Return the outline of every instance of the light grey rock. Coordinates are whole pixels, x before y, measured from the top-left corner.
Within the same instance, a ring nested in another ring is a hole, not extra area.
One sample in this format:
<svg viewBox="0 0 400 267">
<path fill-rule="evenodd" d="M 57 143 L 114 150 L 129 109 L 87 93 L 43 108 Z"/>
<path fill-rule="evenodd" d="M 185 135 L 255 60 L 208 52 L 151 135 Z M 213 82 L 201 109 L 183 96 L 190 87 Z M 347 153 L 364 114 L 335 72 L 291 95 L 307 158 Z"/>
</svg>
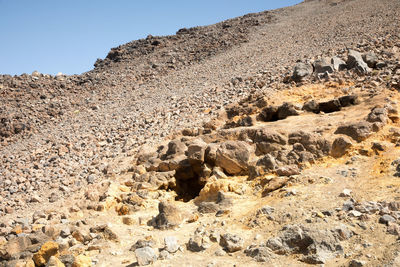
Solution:
<svg viewBox="0 0 400 267">
<path fill-rule="evenodd" d="M 270 261 L 270 259 L 274 257 L 272 250 L 266 247 L 259 247 L 251 246 L 245 250 L 245 254 L 253 259 L 258 262 L 266 262 Z"/>
<path fill-rule="evenodd" d="M 281 234 L 277 237 L 268 240 L 266 246 L 278 254 L 284 254 L 301 253 L 305 256 L 301 260 L 310 264 L 323 264 L 329 259 L 333 258 L 338 254 L 342 254 L 343 250 L 339 242 L 339 238 L 330 231 L 328 230 L 322 230 L 307 228 L 301 225 L 288 225 L 283 228 Z"/>
<path fill-rule="evenodd" d="M 361 75 L 370 72 L 371 70 L 368 66 L 363 60 L 361 53 L 351 49 L 349 49 L 348 54 L 347 65 L 349 69 L 353 69 L 354 68 L 357 73 Z"/>
<path fill-rule="evenodd" d="M 334 67 L 331 61 L 331 59 L 327 58 L 321 58 L 323 59 L 316 60 L 313 64 L 314 68 L 314 72 L 317 74 L 329 72 L 327 73 L 333 73 L 334 71 Z"/>
<path fill-rule="evenodd" d="M 352 190 L 348 189 L 344 189 L 340 194 L 339 196 L 342 197 L 350 197 L 352 192 Z"/>
<path fill-rule="evenodd" d="M 346 69 L 347 65 L 346 64 L 343 60 L 338 57 L 333 57 L 331 60 L 331 62 L 333 66 L 334 70 L 338 71 L 342 71 L 342 70 Z"/>
<path fill-rule="evenodd" d="M 268 206 L 263 206 L 263 207 L 258 210 L 257 210 L 256 214 L 257 216 L 262 215 L 271 215 L 275 210 L 275 208 Z"/>
<path fill-rule="evenodd" d="M 364 54 L 363 53 L 362 57 L 365 63 L 367 63 L 368 67 L 372 68 L 376 68 L 376 66 L 379 60 L 376 54 L 372 51 L 369 52 Z"/>
<path fill-rule="evenodd" d="M 179 248 L 179 246 L 177 238 L 173 236 L 168 236 L 164 238 L 165 248 L 165 250 L 169 252 L 170 253 L 175 253 Z"/>
<path fill-rule="evenodd" d="M 200 235 L 201 234 L 197 234 L 195 235 L 189 239 L 189 241 L 187 245 L 188 250 L 195 252 L 199 252 L 208 249 L 211 245 L 211 243 L 208 237 Z"/>
<path fill-rule="evenodd" d="M 382 216 L 381 216 L 379 220 L 379 223 L 388 225 L 389 223 L 394 222 L 397 220 L 393 217 L 387 214 L 386 214 Z"/>
<path fill-rule="evenodd" d="M 292 79 L 297 82 L 301 82 L 305 78 L 313 73 L 313 68 L 311 64 L 299 62 L 295 65 L 294 70 L 292 75 Z"/>
<path fill-rule="evenodd" d="M 161 260 L 163 260 L 171 258 L 171 257 L 170 253 L 166 250 L 162 250 L 160 253 L 158 258 Z"/>
<path fill-rule="evenodd" d="M 138 265 L 141 266 L 149 265 L 153 263 L 157 260 L 157 256 L 154 250 L 150 247 L 142 247 L 144 248 L 139 248 L 135 250 L 135 254 L 137 259 Z"/>
<path fill-rule="evenodd" d="M 235 252 L 240 250 L 243 249 L 244 240 L 240 237 L 237 235 L 233 235 L 228 233 L 226 234 L 221 235 L 220 244 L 226 251 L 231 252 Z"/>
</svg>

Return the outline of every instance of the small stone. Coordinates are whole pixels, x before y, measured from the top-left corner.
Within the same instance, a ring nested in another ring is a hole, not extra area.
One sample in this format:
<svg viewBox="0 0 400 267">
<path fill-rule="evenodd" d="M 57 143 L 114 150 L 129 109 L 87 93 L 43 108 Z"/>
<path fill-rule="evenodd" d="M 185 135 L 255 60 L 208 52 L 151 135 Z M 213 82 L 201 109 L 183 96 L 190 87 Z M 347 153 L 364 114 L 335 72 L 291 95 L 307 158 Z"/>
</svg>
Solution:
<svg viewBox="0 0 400 267">
<path fill-rule="evenodd" d="M 338 196 L 343 197 L 350 197 L 351 195 L 352 190 L 348 189 L 344 189 L 340 195 Z"/>
<path fill-rule="evenodd" d="M 163 260 L 171 258 L 171 257 L 170 253 L 166 250 L 162 250 L 160 253 L 158 258 L 161 260 Z"/>
<path fill-rule="evenodd" d="M 373 142 L 372 146 L 371 148 L 376 151 L 383 151 L 385 150 L 385 146 L 380 143 L 376 142 Z"/>
<path fill-rule="evenodd" d="M 138 265 L 141 266 L 149 265 L 153 263 L 157 260 L 157 256 L 154 250 L 150 247 L 142 247 L 144 248 L 139 248 L 135 250 L 135 254 L 137 259 Z"/>
<path fill-rule="evenodd" d="M 353 259 L 353 260 L 350 261 L 349 266 L 350 267 L 360 267 L 365 266 L 366 263 L 364 261 L 358 260 Z"/>
<path fill-rule="evenodd" d="M 134 219 L 128 216 L 126 216 L 122 218 L 122 220 L 123 224 L 128 225 L 134 225 L 135 223 Z"/>
<path fill-rule="evenodd" d="M 351 210 L 351 212 L 350 210 L 348 214 L 350 215 L 348 216 L 359 217 L 363 214 L 360 212 L 355 210 Z"/>
<path fill-rule="evenodd" d="M 214 252 L 215 256 L 225 256 L 227 254 L 223 249 L 218 249 L 215 253 Z"/>
<path fill-rule="evenodd" d="M 203 238 L 201 235 L 197 234 L 190 238 L 187 246 L 189 250 L 195 252 L 199 252 L 207 249 L 211 246 L 209 238 L 205 236 Z"/>
<path fill-rule="evenodd" d="M 275 210 L 275 208 L 268 206 L 263 206 L 263 207 L 258 210 L 257 210 L 256 214 L 257 216 L 262 215 L 271 215 Z"/>
<path fill-rule="evenodd" d="M 177 237 L 172 236 L 168 236 L 164 238 L 165 248 L 165 250 L 169 252 L 170 253 L 175 253 L 179 248 L 178 242 L 176 238 Z"/>
</svg>

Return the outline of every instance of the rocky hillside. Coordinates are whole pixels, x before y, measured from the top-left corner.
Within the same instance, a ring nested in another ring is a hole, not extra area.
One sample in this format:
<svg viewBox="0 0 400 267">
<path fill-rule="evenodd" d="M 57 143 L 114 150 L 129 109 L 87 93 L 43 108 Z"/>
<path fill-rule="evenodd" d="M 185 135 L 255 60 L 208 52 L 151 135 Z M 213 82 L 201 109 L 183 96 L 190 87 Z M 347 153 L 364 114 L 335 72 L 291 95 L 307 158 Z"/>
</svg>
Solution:
<svg viewBox="0 0 400 267">
<path fill-rule="evenodd" d="M 400 153 L 397 148 L 400 136 L 398 108 L 400 84 L 400 2 L 392 0 L 324 0 L 304 2 L 293 7 L 247 15 L 209 26 L 178 30 L 175 36 L 155 37 L 151 36 L 112 49 L 104 60 L 98 59 L 93 70 L 81 75 L 67 76 L 60 74 L 54 77 L 35 72 L 30 75 L 0 76 L 0 93 L 4 103 L 0 108 L 0 266 L 177 266 L 301 266 L 313 264 L 331 266 L 399 266 L 399 197 Z"/>
</svg>

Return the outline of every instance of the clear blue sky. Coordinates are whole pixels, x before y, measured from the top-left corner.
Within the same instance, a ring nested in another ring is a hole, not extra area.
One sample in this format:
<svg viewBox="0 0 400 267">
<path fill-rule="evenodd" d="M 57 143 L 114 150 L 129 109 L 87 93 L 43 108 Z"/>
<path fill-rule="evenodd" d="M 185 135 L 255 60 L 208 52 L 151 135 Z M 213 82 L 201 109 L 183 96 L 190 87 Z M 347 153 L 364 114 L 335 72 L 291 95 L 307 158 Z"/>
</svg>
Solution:
<svg viewBox="0 0 400 267">
<path fill-rule="evenodd" d="M 111 48 L 136 39 L 145 38 L 148 34 L 157 35 L 168 35 L 173 34 L 180 28 L 206 25 L 250 13 L 297 4 L 302 0 L 204 0 L 198 1 L 188 0 L 64 0 L 0 0 L 0 24 L 1 28 L 0 49 L 0 74 L 13 74 L 31 73 L 35 70 L 44 73 L 55 74 L 59 72 L 70 74 L 79 74 L 93 68 L 93 64 L 97 58 L 104 58 Z"/>
</svg>

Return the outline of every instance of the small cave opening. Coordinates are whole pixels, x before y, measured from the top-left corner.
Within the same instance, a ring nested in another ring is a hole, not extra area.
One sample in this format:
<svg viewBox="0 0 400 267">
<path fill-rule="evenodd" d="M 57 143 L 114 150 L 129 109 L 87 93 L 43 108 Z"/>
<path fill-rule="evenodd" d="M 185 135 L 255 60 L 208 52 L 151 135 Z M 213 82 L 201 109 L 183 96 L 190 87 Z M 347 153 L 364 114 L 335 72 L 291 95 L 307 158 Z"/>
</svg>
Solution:
<svg viewBox="0 0 400 267">
<path fill-rule="evenodd" d="M 174 191 L 178 194 L 174 199 L 178 201 L 188 202 L 193 199 L 199 196 L 200 191 L 205 187 L 206 182 L 198 172 L 196 172 L 193 166 L 190 165 L 176 170 L 175 179 L 176 181 L 174 186 L 167 188 Z"/>
</svg>

